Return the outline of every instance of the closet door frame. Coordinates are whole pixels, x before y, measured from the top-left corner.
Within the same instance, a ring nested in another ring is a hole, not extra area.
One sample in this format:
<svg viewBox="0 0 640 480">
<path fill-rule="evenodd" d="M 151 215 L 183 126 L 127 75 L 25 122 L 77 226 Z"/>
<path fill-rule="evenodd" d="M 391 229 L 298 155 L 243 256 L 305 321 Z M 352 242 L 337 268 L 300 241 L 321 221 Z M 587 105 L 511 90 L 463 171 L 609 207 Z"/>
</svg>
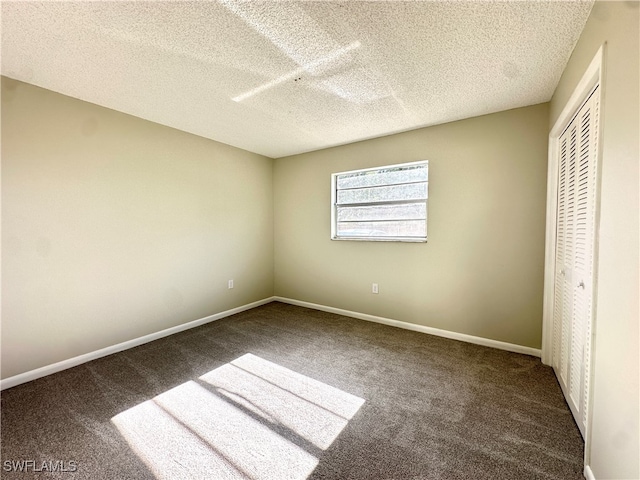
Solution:
<svg viewBox="0 0 640 480">
<path fill-rule="evenodd" d="M 567 102 L 550 132 L 549 139 L 545 253 L 542 353 L 542 362 L 547 365 L 552 365 L 553 357 L 553 325 L 556 261 L 556 232 L 559 178 L 558 174 L 560 149 L 559 138 L 595 87 L 599 86 L 600 102 L 598 124 L 596 162 L 597 167 L 596 178 L 593 259 L 593 274 L 591 330 L 591 338 L 584 339 L 591 344 L 589 368 L 584 377 L 588 380 L 589 390 L 587 394 L 591 406 L 593 395 L 593 375 L 596 358 L 596 316 L 599 224 L 600 220 L 599 213 L 602 158 L 603 115 L 605 95 L 604 75 L 606 44 L 601 45 L 583 76 Z M 585 429 L 585 452 L 589 452 L 592 409 L 588 408 Z M 589 465 L 589 459 L 585 457 L 585 465 Z"/>
</svg>

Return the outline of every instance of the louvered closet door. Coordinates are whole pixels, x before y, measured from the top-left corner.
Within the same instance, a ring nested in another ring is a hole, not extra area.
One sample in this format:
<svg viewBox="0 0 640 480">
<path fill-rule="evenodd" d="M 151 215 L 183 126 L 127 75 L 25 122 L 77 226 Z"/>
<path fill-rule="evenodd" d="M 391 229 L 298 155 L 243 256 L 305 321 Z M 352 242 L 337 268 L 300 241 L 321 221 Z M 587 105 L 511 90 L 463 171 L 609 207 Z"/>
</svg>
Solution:
<svg viewBox="0 0 640 480">
<path fill-rule="evenodd" d="M 556 233 L 557 237 L 553 324 L 553 353 L 552 362 L 569 405 L 581 431 L 584 436 L 588 407 L 588 375 L 591 350 L 592 303 L 593 291 L 592 287 L 595 222 L 599 93 L 597 87 L 559 138 L 558 204 Z"/>
<path fill-rule="evenodd" d="M 556 262 L 554 304 L 553 339 L 553 350 L 552 363 L 557 372 L 563 379 L 567 379 L 567 369 L 568 361 L 567 342 L 563 340 L 568 338 L 568 323 L 562 321 L 567 316 L 564 310 L 566 303 L 564 297 L 567 288 L 565 284 L 567 277 L 567 272 L 565 262 L 565 256 L 567 233 L 567 169 L 569 146 L 569 134 L 561 136 L 559 143 L 560 147 L 559 162 L 558 207 L 556 233 L 557 237 L 556 254 Z"/>
</svg>

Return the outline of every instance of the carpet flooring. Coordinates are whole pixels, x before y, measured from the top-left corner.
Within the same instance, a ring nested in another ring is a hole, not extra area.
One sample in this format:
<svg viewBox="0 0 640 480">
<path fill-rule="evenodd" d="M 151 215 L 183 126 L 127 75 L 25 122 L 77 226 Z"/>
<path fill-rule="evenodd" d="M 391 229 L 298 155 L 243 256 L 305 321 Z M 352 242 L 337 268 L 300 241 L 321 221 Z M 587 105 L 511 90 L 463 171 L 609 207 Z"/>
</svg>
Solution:
<svg viewBox="0 0 640 480">
<path fill-rule="evenodd" d="M 583 442 L 552 371 L 536 358 L 414 332 L 276 302 L 51 375 L 1 392 L 1 478 L 151 479 L 156 478 L 247 479 L 582 479 Z"/>
</svg>

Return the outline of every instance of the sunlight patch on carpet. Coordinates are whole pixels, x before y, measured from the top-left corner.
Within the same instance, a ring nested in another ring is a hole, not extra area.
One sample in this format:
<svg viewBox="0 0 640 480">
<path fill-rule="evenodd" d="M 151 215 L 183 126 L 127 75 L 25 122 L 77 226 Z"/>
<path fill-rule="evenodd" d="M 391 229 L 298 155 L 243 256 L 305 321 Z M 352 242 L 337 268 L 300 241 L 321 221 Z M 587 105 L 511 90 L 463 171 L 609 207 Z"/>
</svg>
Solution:
<svg viewBox="0 0 640 480">
<path fill-rule="evenodd" d="M 112 421 L 131 447 L 158 479 L 180 478 L 255 479 L 285 478 L 302 480 L 308 477 L 318 464 L 318 457 L 308 450 L 328 448 L 363 404 L 363 399 L 250 354 L 246 354 L 194 380 L 180 385 L 113 417 Z"/>
<path fill-rule="evenodd" d="M 355 396 L 250 354 L 247 354 L 205 375 L 200 378 L 214 387 L 221 394 L 246 406 L 269 422 L 285 426 L 323 450 L 331 444 L 364 402 L 361 398 Z"/>
</svg>

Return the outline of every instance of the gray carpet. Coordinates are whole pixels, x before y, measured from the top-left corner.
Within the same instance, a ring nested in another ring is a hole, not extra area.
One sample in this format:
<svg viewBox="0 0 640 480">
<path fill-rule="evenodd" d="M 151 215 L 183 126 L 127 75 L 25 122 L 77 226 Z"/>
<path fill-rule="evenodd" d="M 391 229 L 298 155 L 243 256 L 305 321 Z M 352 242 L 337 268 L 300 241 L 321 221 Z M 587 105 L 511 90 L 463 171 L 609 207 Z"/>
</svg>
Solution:
<svg viewBox="0 0 640 480">
<path fill-rule="evenodd" d="M 149 478 L 360 479 L 582 479 L 583 442 L 551 369 L 534 358 L 275 302 L 1 392 L 2 478 L 144 479 Z M 21 474 L 14 471 L 21 460 L 33 460 Z"/>
</svg>

